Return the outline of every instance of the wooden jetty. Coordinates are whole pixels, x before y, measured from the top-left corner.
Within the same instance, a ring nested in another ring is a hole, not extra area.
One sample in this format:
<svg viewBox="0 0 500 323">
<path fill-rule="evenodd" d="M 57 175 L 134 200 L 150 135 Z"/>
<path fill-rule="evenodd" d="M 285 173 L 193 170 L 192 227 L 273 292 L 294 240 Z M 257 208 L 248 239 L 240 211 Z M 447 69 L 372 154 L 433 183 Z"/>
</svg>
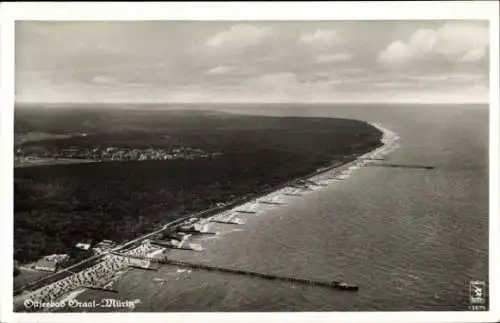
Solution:
<svg viewBox="0 0 500 323">
<path fill-rule="evenodd" d="M 414 165 L 396 164 L 372 164 L 369 166 L 382 167 L 403 168 L 418 169 L 425 169 L 430 170 L 435 168 L 434 166 L 424 165 Z"/>
<path fill-rule="evenodd" d="M 283 205 L 283 203 L 270 201 L 262 200 L 260 201 L 258 201 L 258 203 L 270 205 Z"/>
<path fill-rule="evenodd" d="M 326 184 L 318 183 L 314 181 L 310 180 L 305 180 L 303 181 L 307 184 L 318 186 L 327 186 Z"/>
<path fill-rule="evenodd" d="M 299 278 L 291 276 L 282 276 L 251 271 L 232 268 L 227 268 L 209 265 L 207 264 L 192 263 L 180 260 L 173 260 L 166 257 L 158 258 L 136 255 L 131 255 L 117 254 L 121 256 L 146 260 L 160 264 L 164 264 L 200 270 L 205 270 L 225 273 L 242 275 L 251 277 L 255 277 L 263 279 L 281 281 L 306 285 L 324 287 L 350 291 L 358 291 L 358 286 L 339 281 L 324 281 Z"/>
<path fill-rule="evenodd" d="M 255 277 L 263 279 L 281 281 L 306 285 L 323 287 L 351 291 L 358 291 L 358 286 L 339 281 L 323 281 L 299 278 L 291 276 L 283 276 L 268 274 L 245 270 L 241 270 L 232 268 L 226 268 L 204 264 L 189 263 L 184 261 L 167 259 L 165 264 L 201 270 L 205 270 L 233 274 Z"/>
<path fill-rule="evenodd" d="M 240 210 L 235 210 L 235 212 L 246 214 L 255 214 L 258 212 L 254 211 Z"/>
</svg>

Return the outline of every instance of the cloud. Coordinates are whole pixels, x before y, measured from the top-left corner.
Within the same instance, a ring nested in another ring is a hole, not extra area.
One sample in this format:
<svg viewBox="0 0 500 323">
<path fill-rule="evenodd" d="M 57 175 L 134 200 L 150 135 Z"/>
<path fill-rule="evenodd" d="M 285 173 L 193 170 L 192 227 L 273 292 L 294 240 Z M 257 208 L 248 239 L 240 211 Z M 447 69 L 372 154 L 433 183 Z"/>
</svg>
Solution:
<svg viewBox="0 0 500 323">
<path fill-rule="evenodd" d="M 439 29 L 426 29 L 422 28 L 413 33 L 407 41 L 397 40 L 388 45 L 383 51 L 379 53 L 378 62 L 390 66 L 395 66 L 416 61 L 420 61 L 428 59 L 441 60 L 445 60 L 453 62 L 459 62 L 472 63 L 481 61 L 486 57 L 487 49 L 489 45 L 488 32 L 488 27 L 462 23 L 447 23 Z"/>
<path fill-rule="evenodd" d="M 487 84 L 488 80 L 487 76 L 480 74 L 437 74 L 433 75 L 416 75 L 408 76 L 405 78 L 413 81 L 431 84 L 437 83 L 445 84 L 455 83 L 453 84 L 474 83 L 482 83 Z"/>
<path fill-rule="evenodd" d="M 124 86 L 132 88 L 142 88 L 151 87 L 151 84 L 143 82 L 131 82 L 123 84 Z"/>
<path fill-rule="evenodd" d="M 352 55 L 345 53 L 338 53 L 336 54 L 322 54 L 315 57 L 314 61 L 318 63 L 334 63 L 346 62 L 351 61 L 352 57 Z"/>
<path fill-rule="evenodd" d="M 106 76 L 96 76 L 91 79 L 91 83 L 98 84 L 109 85 L 118 83 L 116 79 L 112 77 Z"/>
<path fill-rule="evenodd" d="M 327 45 L 338 44 L 341 40 L 341 38 L 336 30 L 330 29 L 318 29 L 311 33 L 307 33 L 303 34 L 300 38 L 300 42 L 306 44 L 323 46 Z"/>
<path fill-rule="evenodd" d="M 264 27 L 245 24 L 237 24 L 232 26 L 227 30 L 218 33 L 206 41 L 206 45 L 210 48 L 222 48 L 226 49 L 229 47 L 245 48 L 259 45 L 262 41 L 271 35 L 271 29 L 268 27 Z"/>
<path fill-rule="evenodd" d="M 400 41 L 397 41 L 390 44 L 385 50 L 380 53 L 378 57 L 378 61 L 386 65 L 399 65 L 408 62 L 415 57 L 415 53 L 412 48 L 408 45 Z"/>
<path fill-rule="evenodd" d="M 471 63 L 477 62 L 482 60 L 485 56 L 486 55 L 486 51 L 483 47 L 482 49 L 474 49 L 467 52 L 461 59 L 462 62 Z"/>
<path fill-rule="evenodd" d="M 284 29 L 281 22 L 184 22 L 174 29 L 170 22 L 149 24 L 89 24 L 85 23 L 57 24 L 49 28 L 42 26 L 40 35 L 35 27 L 16 29 L 16 43 L 20 44 L 16 57 L 16 100 L 47 101 L 142 101 L 232 101 L 287 100 L 300 102 L 364 100 L 378 102 L 409 97 L 438 100 L 441 92 L 444 99 L 451 100 L 454 94 L 459 102 L 466 94 L 473 98 L 480 98 L 489 85 L 487 70 L 488 48 L 488 24 L 472 22 L 423 21 L 415 23 L 372 21 L 353 24 L 337 22 L 287 22 Z M 410 65 L 410 69 L 399 69 L 391 67 Z M 127 39 L 118 36 L 127 34 Z M 382 68 L 380 63 L 391 68 Z M 36 50 L 40 55 L 32 55 Z"/>
<path fill-rule="evenodd" d="M 211 69 L 206 72 L 206 74 L 213 75 L 225 75 L 233 73 L 236 71 L 236 67 L 232 66 L 218 66 L 216 67 Z"/>
</svg>

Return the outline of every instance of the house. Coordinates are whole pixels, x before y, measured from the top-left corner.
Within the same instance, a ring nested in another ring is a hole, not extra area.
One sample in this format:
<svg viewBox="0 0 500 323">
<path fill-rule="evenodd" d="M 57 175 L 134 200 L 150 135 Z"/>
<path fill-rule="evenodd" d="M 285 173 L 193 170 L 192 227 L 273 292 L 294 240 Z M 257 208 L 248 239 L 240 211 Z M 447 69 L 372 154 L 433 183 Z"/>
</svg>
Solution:
<svg viewBox="0 0 500 323">
<path fill-rule="evenodd" d="M 45 259 L 41 259 L 36 263 L 35 268 L 36 270 L 47 271 L 51 272 L 55 272 L 56 271 L 58 266 L 56 262 L 50 261 Z"/>
<path fill-rule="evenodd" d="M 128 258 L 128 264 L 131 266 L 147 269 L 151 266 L 151 260 L 132 258 Z"/>
</svg>

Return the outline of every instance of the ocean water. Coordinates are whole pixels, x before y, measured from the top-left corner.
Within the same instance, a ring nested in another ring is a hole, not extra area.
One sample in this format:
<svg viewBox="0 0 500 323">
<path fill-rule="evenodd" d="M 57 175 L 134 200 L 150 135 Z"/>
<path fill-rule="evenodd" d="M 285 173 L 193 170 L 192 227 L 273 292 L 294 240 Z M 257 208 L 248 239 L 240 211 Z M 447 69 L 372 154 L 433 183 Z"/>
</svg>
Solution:
<svg viewBox="0 0 500 323">
<path fill-rule="evenodd" d="M 277 274 L 324 280 L 343 280 L 360 286 L 359 292 L 354 293 L 213 272 L 189 271 L 178 272 L 177 268 L 165 267 L 156 272 L 131 270 L 115 283 L 117 294 L 89 290 L 78 296 L 79 300 L 110 298 L 141 301 L 133 310 L 138 312 L 241 311 L 388 311 L 415 310 L 432 311 L 469 310 L 469 280 L 488 280 L 488 107 L 483 105 L 432 106 L 428 105 L 342 105 L 274 106 L 225 106 L 220 109 L 234 112 L 273 115 L 315 116 L 353 118 L 377 123 L 399 134 L 399 148 L 387 156 L 390 163 L 429 165 L 436 168 L 432 170 L 404 168 L 364 167 L 357 170 L 347 179 L 299 197 L 288 198 L 284 206 L 269 206 L 257 216 L 245 215 L 246 224 L 237 226 L 214 224 L 210 229 L 220 231 L 220 235 L 196 240 L 205 249 L 201 252 L 170 250 L 171 257 L 199 262 Z"/>
</svg>

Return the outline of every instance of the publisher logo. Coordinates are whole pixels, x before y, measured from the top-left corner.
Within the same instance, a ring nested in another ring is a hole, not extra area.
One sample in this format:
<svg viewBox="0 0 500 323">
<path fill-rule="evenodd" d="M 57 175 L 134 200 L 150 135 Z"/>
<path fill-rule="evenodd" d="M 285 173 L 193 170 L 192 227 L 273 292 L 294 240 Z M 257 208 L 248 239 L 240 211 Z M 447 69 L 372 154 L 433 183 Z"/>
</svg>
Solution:
<svg viewBox="0 0 500 323">
<path fill-rule="evenodd" d="M 470 304 L 474 304 L 481 305 L 485 304 L 485 291 L 486 293 L 485 286 L 485 282 L 483 281 L 470 281 L 470 295 L 469 293 L 470 300 Z"/>
</svg>

